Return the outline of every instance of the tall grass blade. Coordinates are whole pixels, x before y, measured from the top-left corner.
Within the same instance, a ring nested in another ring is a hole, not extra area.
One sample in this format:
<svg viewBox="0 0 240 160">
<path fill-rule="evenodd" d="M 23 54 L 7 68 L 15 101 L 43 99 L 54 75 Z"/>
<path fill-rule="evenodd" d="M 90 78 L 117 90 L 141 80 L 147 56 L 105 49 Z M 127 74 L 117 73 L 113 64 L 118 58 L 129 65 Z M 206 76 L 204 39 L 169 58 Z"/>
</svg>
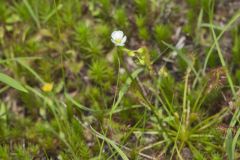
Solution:
<svg viewBox="0 0 240 160">
<path fill-rule="evenodd" d="M 28 1 L 29 0 L 23 0 L 23 2 L 27 8 L 29 12 L 29 13 L 35 22 L 38 28 L 41 28 L 39 18 L 38 17 L 34 12 L 31 6 Z"/>
<path fill-rule="evenodd" d="M 226 139 L 226 152 L 229 160 L 234 160 L 234 151 L 232 147 L 232 145 L 233 141 L 232 132 L 230 131 L 227 136 Z"/>
</svg>

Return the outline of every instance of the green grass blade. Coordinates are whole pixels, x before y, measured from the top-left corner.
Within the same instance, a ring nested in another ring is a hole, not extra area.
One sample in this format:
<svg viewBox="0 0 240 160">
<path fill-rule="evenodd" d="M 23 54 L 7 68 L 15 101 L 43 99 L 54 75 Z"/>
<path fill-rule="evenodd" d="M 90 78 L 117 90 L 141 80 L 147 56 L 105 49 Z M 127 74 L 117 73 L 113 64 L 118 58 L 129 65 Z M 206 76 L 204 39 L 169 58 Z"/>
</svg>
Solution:
<svg viewBox="0 0 240 160">
<path fill-rule="evenodd" d="M 227 30 L 238 20 L 240 16 L 240 12 L 239 12 L 235 15 L 234 15 L 232 19 L 228 22 L 226 26 L 221 29 L 222 30 L 221 32 L 216 39 L 218 42 L 220 39 Z M 212 45 L 207 54 L 206 58 L 204 62 L 203 73 L 205 73 L 205 70 L 206 72 L 208 62 L 214 48 L 215 48 L 216 42 L 214 41 Z M 220 28 L 215 28 L 217 27 L 213 24 L 209 24 L 205 25 L 205 23 L 203 27 L 207 27 L 215 29 L 219 29 Z"/>
<path fill-rule="evenodd" d="M 28 93 L 28 91 L 20 84 L 21 83 L 17 81 L 5 74 L 1 73 L 0 74 L 0 81 L 10 86 L 11 86 L 11 87 L 23 92 Z"/>
<path fill-rule="evenodd" d="M 129 160 L 125 153 L 117 146 L 115 142 L 110 139 L 99 133 L 94 129 L 91 127 L 92 131 L 94 132 L 97 137 L 105 141 L 111 145 L 118 153 L 122 158 L 124 160 Z"/>
<path fill-rule="evenodd" d="M 12 62 L 20 60 L 32 60 L 43 59 L 40 57 L 17 57 L 13 58 L 10 58 L 2 60 L 0 60 L 0 64 L 9 63 L 7 62 Z"/>
<path fill-rule="evenodd" d="M 40 28 L 40 22 L 38 17 L 34 12 L 31 6 L 28 1 L 29 0 L 23 0 L 24 5 L 26 6 L 29 12 L 29 13 L 35 22 L 38 28 Z"/>
<path fill-rule="evenodd" d="M 234 160 L 234 154 L 236 147 L 240 134 L 240 129 L 239 127 L 232 141 L 232 146 L 231 147 L 232 151 L 231 149 L 231 153 L 232 155 Z"/>
<path fill-rule="evenodd" d="M 182 53 L 181 50 L 179 50 L 175 47 L 170 44 L 167 43 L 163 41 L 164 46 L 165 45 L 174 51 L 176 51 L 178 54 L 177 55 L 186 62 L 188 66 L 192 69 L 197 78 L 199 79 L 199 75 L 193 65 L 193 64 L 189 59 L 189 58 Z"/>
<path fill-rule="evenodd" d="M 97 112 L 97 111 L 86 107 L 74 100 L 69 94 L 65 93 L 65 96 L 67 100 L 68 100 L 73 104 L 79 108 L 83 110 L 93 112 Z"/>
<path fill-rule="evenodd" d="M 234 156 L 234 152 L 239 138 L 240 134 L 240 129 L 239 127 L 233 139 L 232 144 L 232 152 L 231 152 Z"/>
<path fill-rule="evenodd" d="M 120 89 L 117 101 L 116 102 L 113 106 L 111 112 L 111 114 L 115 112 L 116 109 L 120 103 L 122 99 L 128 90 L 128 89 L 133 81 L 131 80 L 133 79 L 129 78 L 126 80 L 126 82 L 122 88 Z M 133 72 L 131 76 L 133 77 L 131 78 L 135 78 L 137 77 L 139 73 L 143 71 L 143 69 L 137 69 L 137 70 Z"/>
<path fill-rule="evenodd" d="M 18 61 L 17 59 L 17 62 L 31 73 L 35 76 L 35 78 L 41 82 L 42 84 L 46 83 L 44 81 L 32 68 L 27 64 L 26 63 L 25 61 L 19 59 Z"/>
<path fill-rule="evenodd" d="M 234 160 L 234 151 L 232 147 L 233 140 L 232 133 L 231 131 L 227 134 L 226 141 L 226 149 L 227 155 L 229 160 Z"/>
<path fill-rule="evenodd" d="M 236 91 L 235 91 L 233 82 L 229 72 L 227 69 L 227 65 L 224 59 L 223 54 L 220 47 L 218 40 L 216 36 L 216 34 L 213 28 L 214 27 L 211 27 L 211 31 L 214 39 L 214 43 L 215 43 L 217 49 L 218 55 L 220 59 L 222 67 L 226 70 L 225 71 L 227 78 L 229 84 L 232 92 L 234 96 L 235 98 L 236 96 Z"/>
<path fill-rule="evenodd" d="M 62 6 L 64 5 L 60 4 L 55 8 L 45 17 L 44 18 L 44 22 L 42 23 L 44 23 L 48 22 L 50 18 L 60 10 L 64 7 Z"/>
</svg>

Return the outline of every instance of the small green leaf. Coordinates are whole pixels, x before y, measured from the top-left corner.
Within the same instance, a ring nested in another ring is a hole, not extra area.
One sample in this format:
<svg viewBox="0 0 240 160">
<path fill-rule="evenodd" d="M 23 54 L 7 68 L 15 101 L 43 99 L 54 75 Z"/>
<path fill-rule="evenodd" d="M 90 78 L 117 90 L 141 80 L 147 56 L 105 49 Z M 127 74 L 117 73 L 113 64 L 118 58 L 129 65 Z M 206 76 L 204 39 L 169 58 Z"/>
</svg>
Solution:
<svg viewBox="0 0 240 160">
<path fill-rule="evenodd" d="M 0 74 L 0 82 L 2 82 L 18 90 L 23 92 L 28 93 L 28 91 L 17 81 L 5 74 L 1 73 Z"/>
</svg>

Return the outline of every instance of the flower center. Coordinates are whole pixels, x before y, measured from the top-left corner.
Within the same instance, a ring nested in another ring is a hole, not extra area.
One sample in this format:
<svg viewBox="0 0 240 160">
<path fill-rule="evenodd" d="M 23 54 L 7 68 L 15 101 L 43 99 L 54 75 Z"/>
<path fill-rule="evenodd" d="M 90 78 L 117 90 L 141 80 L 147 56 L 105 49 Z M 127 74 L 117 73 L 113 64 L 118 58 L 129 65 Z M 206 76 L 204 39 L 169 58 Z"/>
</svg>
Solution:
<svg viewBox="0 0 240 160">
<path fill-rule="evenodd" d="M 120 42 L 121 44 L 122 39 L 115 39 L 115 42 L 119 44 Z"/>
</svg>

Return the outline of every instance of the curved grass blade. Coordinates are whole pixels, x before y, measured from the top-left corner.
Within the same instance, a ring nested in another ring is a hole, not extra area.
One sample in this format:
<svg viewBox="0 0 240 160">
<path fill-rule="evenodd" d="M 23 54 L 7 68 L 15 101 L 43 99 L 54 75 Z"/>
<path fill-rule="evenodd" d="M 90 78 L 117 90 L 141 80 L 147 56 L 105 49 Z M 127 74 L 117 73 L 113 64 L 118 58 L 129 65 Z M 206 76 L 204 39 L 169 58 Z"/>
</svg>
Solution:
<svg viewBox="0 0 240 160">
<path fill-rule="evenodd" d="M 93 112 L 97 112 L 97 110 L 94 110 L 86 107 L 74 100 L 69 94 L 65 93 L 65 96 L 67 100 L 68 100 L 73 104 L 79 108 L 83 110 Z"/>
<path fill-rule="evenodd" d="M 35 78 L 41 82 L 43 85 L 45 83 L 43 79 L 28 65 L 25 61 L 18 59 L 17 61 L 20 65 L 26 69 L 35 76 Z"/>
<path fill-rule="evenodd" d="M 91 127 L 92 130 L 97 137 L 105 141 L 111 145 L 118 153 L 122 158 L 124 160 L 129 160 L 125 153 L 117 146 L 115 142 L 110 139 L 99 133 L 94 129 Z"/>
</svg>

